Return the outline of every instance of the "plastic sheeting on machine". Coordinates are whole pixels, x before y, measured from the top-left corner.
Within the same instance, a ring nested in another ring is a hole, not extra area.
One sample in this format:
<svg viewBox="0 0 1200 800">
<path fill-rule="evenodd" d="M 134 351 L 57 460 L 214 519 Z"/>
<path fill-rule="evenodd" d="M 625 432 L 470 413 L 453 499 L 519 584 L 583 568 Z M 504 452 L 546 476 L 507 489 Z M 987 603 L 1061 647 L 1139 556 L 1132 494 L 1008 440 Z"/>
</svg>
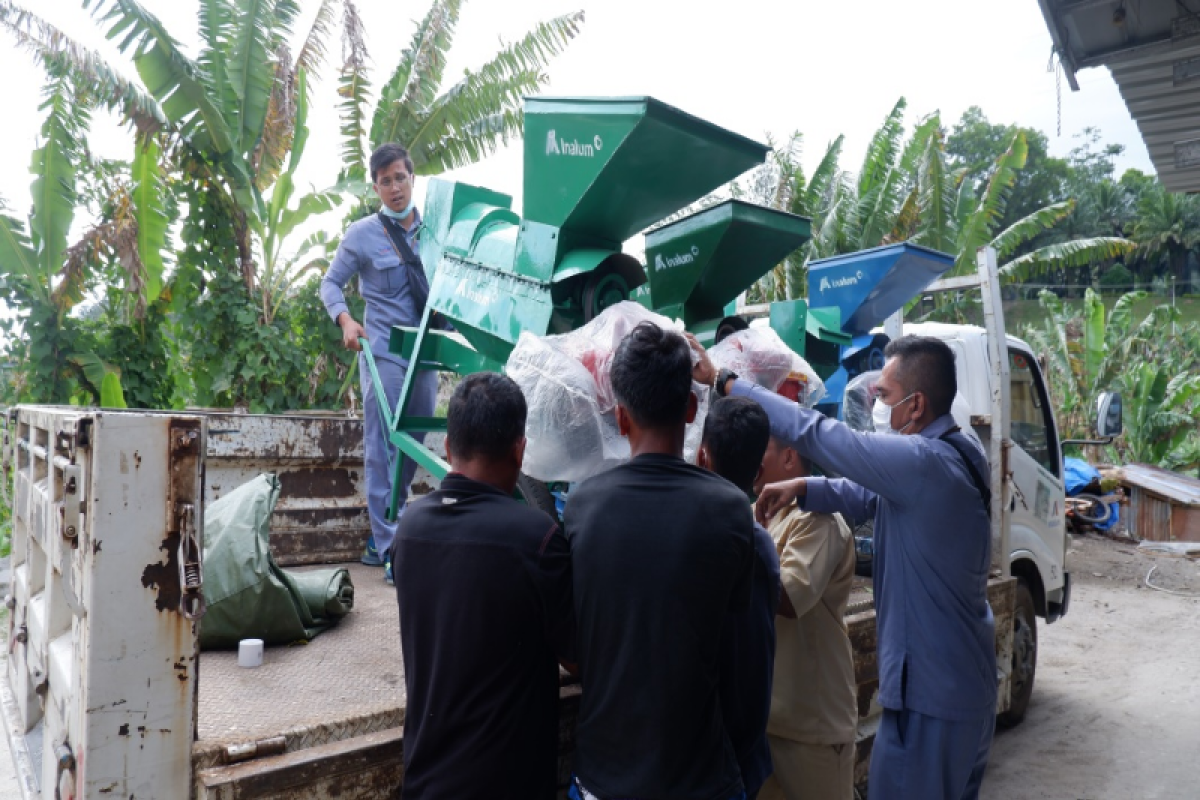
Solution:
<svg viewBox="0 0 1200 800">
<path fill-rule="evenodd" d="M 788 347 L 773 329 L 752 327 L 732 334 L 710 349 L 709 354 L 715 367 L 729 369 L 738 375 L 770 390 L 781 394 L 810 409 L 825 396 L 825 385 L 807 362 Z"/>
<path fill-rule="evenodd" d="M 618 433 L 615 416 L 616 399 L 611 384 L 611 363 L 621 340 L 641 322 L 650 322 L 664 329 L 683 331 L 682 325 L 650 311 L 636 302 L 626 301 L 607 308 L 591 322 L 569 333 L 539 337 L 525 331 L 521 336 L 506 365 L 506 373 L 520 386 L 528 404 L 524 473 L 544 482 L 579 482 L 620 464 L 630 458 L 629 442 Z M 694 385 L 701 406 L 694 423 L 688 426 L 684 457 L 692 460 L 699 445 L 708 392 L 707 387 Z"/>
<path fill-rule="evenodd" d="M 268 473 L 254 478 L 205 508 L 203 580 L 207 610 L 200 624 L 200 644 L 203 649 L 234 647 L 244 638 L 262 638 L 266 644 L 284 644 L 311 639 L 334 624 L 352 609 L 354 592 L 348 571 L 344 567 L 291 572 L 278 567 L 269 550 L 269 521 L 282 487 L 276 476 Z"/>
</svg>

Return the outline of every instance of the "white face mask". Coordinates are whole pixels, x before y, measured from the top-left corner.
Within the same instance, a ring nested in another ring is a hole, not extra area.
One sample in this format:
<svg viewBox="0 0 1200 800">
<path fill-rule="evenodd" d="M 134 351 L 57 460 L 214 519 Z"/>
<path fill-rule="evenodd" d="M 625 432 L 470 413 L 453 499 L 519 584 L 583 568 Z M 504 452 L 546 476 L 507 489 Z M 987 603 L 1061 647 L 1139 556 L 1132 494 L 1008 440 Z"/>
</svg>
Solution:
<svg viewBox="0 0 1200 800">
<path fill-rule="evenodd" d="M 899 430 L 892 428 L 891 423 L 892 410 L 912 398 L 916 394 L 914 393 L 890 406 L 883 402 L 881 398 L 876 397 L 872 410 L 872 419 L 877 433 L 902 434 L 912 424 L 911 420 Z"/>
</svg>

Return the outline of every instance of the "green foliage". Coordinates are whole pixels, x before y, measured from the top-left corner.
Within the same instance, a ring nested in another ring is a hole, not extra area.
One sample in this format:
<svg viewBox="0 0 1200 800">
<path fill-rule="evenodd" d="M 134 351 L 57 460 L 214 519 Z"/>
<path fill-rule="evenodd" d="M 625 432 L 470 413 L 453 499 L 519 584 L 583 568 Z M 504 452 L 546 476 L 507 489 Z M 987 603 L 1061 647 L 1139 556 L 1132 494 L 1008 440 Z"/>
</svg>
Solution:
<svg viewBox="0 0 1200 800">
<path fill-rule="evenodd" d="M 120 409 L 127 408 L 123 393 L 119 376 L 115 373 L 109 372 L 103 376 L 100 391 L 100 407 L 105 408 L 113 408 Z"/>
<path fill-rule="evenodd" d="M 1133 273 L 1122 264 L 1117 263 L 1102 273 L 1099 282 L 1106 291 L 1127 290 L 1135 283 L 1136 277 Z"/>
<path fill-rule="evenodd" d="M 950 169 L 964 169 L 964 183 L 976 190 L 988 182 L 1000 157 L 1019 133 L 1027 143 L 1026 164 L 1012 184 L 1005 212 L 996 223 L 999 228 L 1006 228 L 1046 206 L 1060 202 L 1070 196 L 1065 190 L 1070 168 L 1065 160 L 1048 156 L 1048 137 L 1035 129 L 990 123 L 981 108 L 974 106 L 967 109 L 947 137 L 945 150 L 949 160 Z"/>
<path fill-rule="evenodd" d="M 1155 307 L 1140 321 L 1134 321 L 1133 306 L 1146 295 L 1138 291 L 1123 295 L 1107 315 L 1099 296 L 1088 289 L 1081 315 L 1068 311 L 1055 295 L 1043 291 L 1039 299 L 1048 316 L 1040 327 L 1027 328 L 1023 335 L 1046 359 L 1046 371 L 1053 404 L 1063 438 L 1090 438 L 1093 403 L 1101 391 L 1121 391 L 1125 405 L 1125 433 L 1115 442 L 1115 457 L 1123 461 L 1149 463 L 1172 469 L 1191 468 L 1200 462 L 1197 434 L 1200 423 L 1200 326 L 1180 324 L 1179 311 L 1168 304 Z"/>
<path fill-rule="evenodd" d="M 486 156 L 523 130 L 522 97 L 538 93 L 548 80 L 545 69 L 551 58 L 561 53 L 579 31 L 584 19 L 583 12 L 573 12 L 538 24 L 518 41 L 506 45 L 479 69 L 467 72 L 453 85 L 442 93 L 445 67 L 459 17 L 462 0 L 435 0 L 418 26 L 387 81 L 381 86 L 377 105 L 372 116 L 369 139 L 373 147 L 388 142 L 400 142 L 410 151 L 417 173 L 429 175 L 471 164 Z M 368 97 L 363 67 L 365 52 L 360 38 L 348 40 L 351 45 L 339 88 L 344 135 L 343 162 L 348 176 L 366 175 L 365 154 L 361 137 L 366 116 L 364 106 Z"/>
</svg>

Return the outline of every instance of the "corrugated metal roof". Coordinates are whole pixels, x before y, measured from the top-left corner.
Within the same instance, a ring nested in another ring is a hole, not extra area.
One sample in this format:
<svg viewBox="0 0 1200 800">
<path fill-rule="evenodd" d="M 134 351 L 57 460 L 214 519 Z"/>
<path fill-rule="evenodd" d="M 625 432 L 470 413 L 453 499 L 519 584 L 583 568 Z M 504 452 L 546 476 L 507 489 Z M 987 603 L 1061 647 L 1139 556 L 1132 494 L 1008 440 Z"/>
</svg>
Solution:
<svg viewBox="0 0 1200 800">
<path fill-rule="evenodd" d="M 1123 467 L 1123 483 L 1140 488 L 1179 504 L 1193 506 L 1200 506 L 1200 480 L 1152 466 L 1136 464 Z"/>
<path fill-rule="evenodd" d="M 1137 124 L 1161 182 L 1169 191 L 1200 192 L 1200 0 L 1038 0 L 1050 34 L 1073 89 L 1079 89 L 1074 73 L 1085 68 L 1108 66 L 1130 113 Z"/>
</svg>

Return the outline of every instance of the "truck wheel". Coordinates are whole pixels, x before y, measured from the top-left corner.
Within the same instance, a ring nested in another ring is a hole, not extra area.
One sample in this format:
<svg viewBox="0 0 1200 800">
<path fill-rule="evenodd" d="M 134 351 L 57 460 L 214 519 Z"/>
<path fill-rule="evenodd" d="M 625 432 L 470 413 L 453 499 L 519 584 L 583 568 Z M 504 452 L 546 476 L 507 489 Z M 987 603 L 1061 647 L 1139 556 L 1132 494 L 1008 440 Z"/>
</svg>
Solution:
<svg viewBox="0 0 1200 800">
<path fill-rule="evenodd" d="M 996 722 L 1002 727 L 1013 727 L 1024 719 L 1033 691 L 1037 660 L 1037 633 L 1035 607 L 1032 593 L 1025 579 L 1019 579 L 1016 592 L 1013 626 L 1013 642 L 1011 688 L 1011 697 L 1008 711 L 999 715 Z"/>
<path fill-rule="evenodd" d="M 521 472 L 518 477 L 517 490 L 525 504 L 544 512 L 557 522 L 559 519 L 555 499 L 546 484 Z"/>
</svg>

